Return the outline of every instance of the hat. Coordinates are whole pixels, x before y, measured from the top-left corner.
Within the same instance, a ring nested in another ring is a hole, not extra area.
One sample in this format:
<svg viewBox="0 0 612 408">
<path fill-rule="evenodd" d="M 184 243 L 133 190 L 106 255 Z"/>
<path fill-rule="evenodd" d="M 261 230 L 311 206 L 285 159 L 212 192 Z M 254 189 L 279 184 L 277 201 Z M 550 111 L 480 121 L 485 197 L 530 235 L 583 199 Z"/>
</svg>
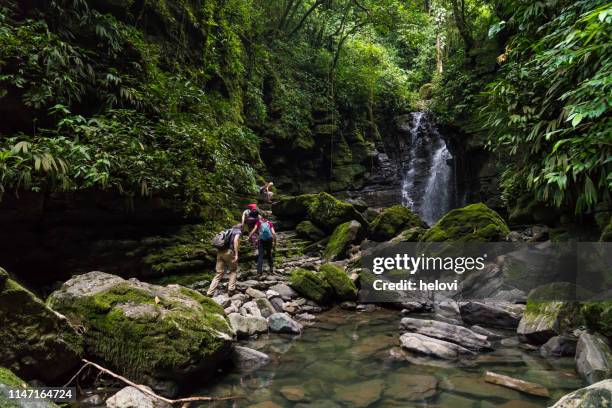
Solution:
<svg viewBox="0 0 612 408">
<path fill-rule="evenodd" d="M 253 210 L 257 209 L 257 204 L 249 204 L 248 203 L 247 208 Z"/>
</svg>

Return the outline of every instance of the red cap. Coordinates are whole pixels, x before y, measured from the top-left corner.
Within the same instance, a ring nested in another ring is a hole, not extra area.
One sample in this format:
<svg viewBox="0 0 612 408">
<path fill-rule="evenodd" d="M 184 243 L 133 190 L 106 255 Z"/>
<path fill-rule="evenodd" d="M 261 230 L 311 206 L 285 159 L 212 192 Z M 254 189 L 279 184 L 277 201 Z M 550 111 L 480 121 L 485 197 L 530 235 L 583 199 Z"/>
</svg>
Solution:
<svg viewBox="0 0 612 408">
<path fill-rule="evenodd" d="M 257 204 L 248 204 L 247 207 L 248 208 L 252 210 L 258 209 L 257 208 Z"/>
</svg>

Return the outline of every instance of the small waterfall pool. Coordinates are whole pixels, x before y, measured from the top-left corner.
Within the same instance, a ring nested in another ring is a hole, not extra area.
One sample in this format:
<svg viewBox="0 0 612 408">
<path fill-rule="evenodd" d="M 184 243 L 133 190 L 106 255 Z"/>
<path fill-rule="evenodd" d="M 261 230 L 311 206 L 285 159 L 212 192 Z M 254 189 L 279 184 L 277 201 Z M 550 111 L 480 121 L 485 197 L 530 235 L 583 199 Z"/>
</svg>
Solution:
<svg viewBox="0 0 612 408">
<path fill-rule="evenodd" d="M 427 113 L 420 111 L 411 114 L 409 147 L 402 162 L 403 173 L 402 182 L 402 204 L 410 208 L 422 217 L 424 221 L 431 225 L 457 204 L 456 195 L 456 179 L 452 161 L 453 157 L 448 149 L 445 141 Z"/>
</svg>

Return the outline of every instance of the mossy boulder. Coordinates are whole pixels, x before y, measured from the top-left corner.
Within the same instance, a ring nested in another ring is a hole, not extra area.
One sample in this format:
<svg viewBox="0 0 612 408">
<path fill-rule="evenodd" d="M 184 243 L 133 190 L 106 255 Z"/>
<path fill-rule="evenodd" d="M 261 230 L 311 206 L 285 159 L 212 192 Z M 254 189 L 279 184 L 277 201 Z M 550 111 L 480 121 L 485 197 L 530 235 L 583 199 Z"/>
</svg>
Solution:
<svg viewBox="0 0 612 408">
<path fill-rule="evenodd" d="M 320 269 L 320 273 L 325 280 L 330 284 L 336 296 L 340 300 L 352 300 L 356 298 L 358 290 L 353 282 L 345 272 L 343 269 L 336 265 L 332 264 L 323 264 Z"/>
<path fill-rule="evenodd" d="M 499 214 L 482 203 L 477 203 L 458 209 L 454 209 L 445 215 L 433 226 L 423 234 L 421 241 L 426 242 L 442 242 L 446 241 L 467 242 L 491 242 L 504 241 L 510 231 L 507 225 Z"/>
<path fill-rule="evenodd" d="M 581 314 L 588 328 L 594 332 L 598 332 L 612 340 L 612 301 L 594 301 L 585 303 L 581 307 Z"/>
<path fill-rule="evenodd" d="M 419 242 L 424 233 L 425 233 L 426 229 L 419 227 L 413 227 L 403 231 L 391 240 L 394 242 Z"/>
<path fill-rule="evenodd" d="M 9 399 L 9 389 L 26 385 L 26 382 L 20 378 L 11 371 L 0 366 L 0 407 L 5 408 L 59 408 L 56 404 L 46 401 L 39 401 L 35 403 L 29 401 Z"/>
<path fill-rule="evenodd" d="M 370 227 L 370 236 L 372 240 L 382 242 L 390 239 L 396 236 L 400 231 L 411 228 L 418 227 L 425 227 L 425 225 L 421 219 L 409 209 L 400 205 L 396 205 L 386 209 L 375 218 Z"/>
<path fill-rule="evenodd" d="M 366 226 L 367 223 L 361 214 L 357 211 L 353 205 L 337 199 L 328 193 L 323 192 L 316 195 L 314 199 L 309 202 L 308 209 L 308 218 L 313 222 L 324 230 L 331 232 L 339 225 L 348 221 L 355 220 L 359 222 L 362 226 Z"/>
<path fill-rule="evenodd" d="M 517 198 L 515 203 L 508 209 L 510 222 L 516 224 L 551 224 L 560 216 L 559 211 L 548 206 L 544 203 L 536 199 L 531 194 L 524 194 Z"/>
<path fill-rule="evenodd" d="M 300 268 L 298 268 L 291 273 L 289 282 L 291 287 L 296 290 L 299 294 L 320 304 L 328 303 L 331 299 L 332 293 L 332 288 L 326 280 L 322 276 L 313 271 Z"/>
<path fill-rule="evenodd" d="M 327 244 L 323 257 L 328 260 L 337 260 L 345 258 L 352 244 L 359 243 L 365 236 L 365 232 L 362 226 L 359 222 L 352 220 L 336 227 Z"/>
<path fill-rule="evenodd" d="M 214 374 L 218 364 L 231 357 L 233 333 L 222 308 L 211 299 L 195 291 L 177 285 L 159 286 L 146 283 L 133 279 L 125 280 L 117 276 L 101 272 L 92 272 L 75 276 L 49 297 L 48 304 L 65 315 L 75 324 L 84 327 L 86 354 L 133 380 L 144 383 L 161 392 L 169 393 L 176 382 L 185 381 L 194 376 L 200 378 Z"/>
<path fill-rule="evenodd" d="M 48 307 L 36 296 L 8 276 L 7 272 L 0 268 L 0 365 L 9 368 L 24 378 L 30 380 L 35 379 L 50 383 L 65 379 L 79 366 L 83 347 L 82 339 L 64 317 L 59 315 Z"/>
<path fill-rule="evenodd" d="M 283 197 L 272 204 L 272 211 L 275 216 L 287 220 L 302 221 L 308 216 L 308 208 L 311 203 L 316 200 L 316 194 L 305 194 L 303 195 L 288 197 Z"/>
<path fill-rule="evenodd" d="M 307 239 L 313 241 L 318 241 L 322 239 L 326 236 L 326 233 L 311 222 L 311 221 L 306 220 L 299 223 L 296 227 L 296 232 L 299 238 Z"/>
</svg>

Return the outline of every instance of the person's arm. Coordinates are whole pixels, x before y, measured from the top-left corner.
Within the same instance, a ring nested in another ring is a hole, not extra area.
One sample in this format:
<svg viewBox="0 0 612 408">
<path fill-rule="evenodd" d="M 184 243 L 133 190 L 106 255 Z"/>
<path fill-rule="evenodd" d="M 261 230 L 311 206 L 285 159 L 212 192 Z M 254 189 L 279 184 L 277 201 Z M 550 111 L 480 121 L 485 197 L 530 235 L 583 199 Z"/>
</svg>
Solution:
<svg viewBox="0 0 612 408">
<path fill-rule="evenodd" d="M 233 241 L 233 245 L 234 257 L 233 261 L 235 264 L 238 260 L 239 249 L 240 239 L 240 234 L 236 234 Z"/>
<path fill-rule="evenodd" d="M 277 237 L 274 226 L 272 226 L 271 229 L 272 234 L 273 238 L 273 245 L 276 246 L 277 241 Z"/>
<path fill-rule="evenodd" d="M 245 224 L 246 216 L 246 212 L 245 210 L 242 214 L 242 222 L 240 222 L 244 225 Z"/>
<path fill-rule="evenodd" d="M 258 227 L 257 223 L 253 228 L 251 232 L 249 233 L 248 238 L 249 240 L 251 237 L 256 231 Z"/>
</svg>

